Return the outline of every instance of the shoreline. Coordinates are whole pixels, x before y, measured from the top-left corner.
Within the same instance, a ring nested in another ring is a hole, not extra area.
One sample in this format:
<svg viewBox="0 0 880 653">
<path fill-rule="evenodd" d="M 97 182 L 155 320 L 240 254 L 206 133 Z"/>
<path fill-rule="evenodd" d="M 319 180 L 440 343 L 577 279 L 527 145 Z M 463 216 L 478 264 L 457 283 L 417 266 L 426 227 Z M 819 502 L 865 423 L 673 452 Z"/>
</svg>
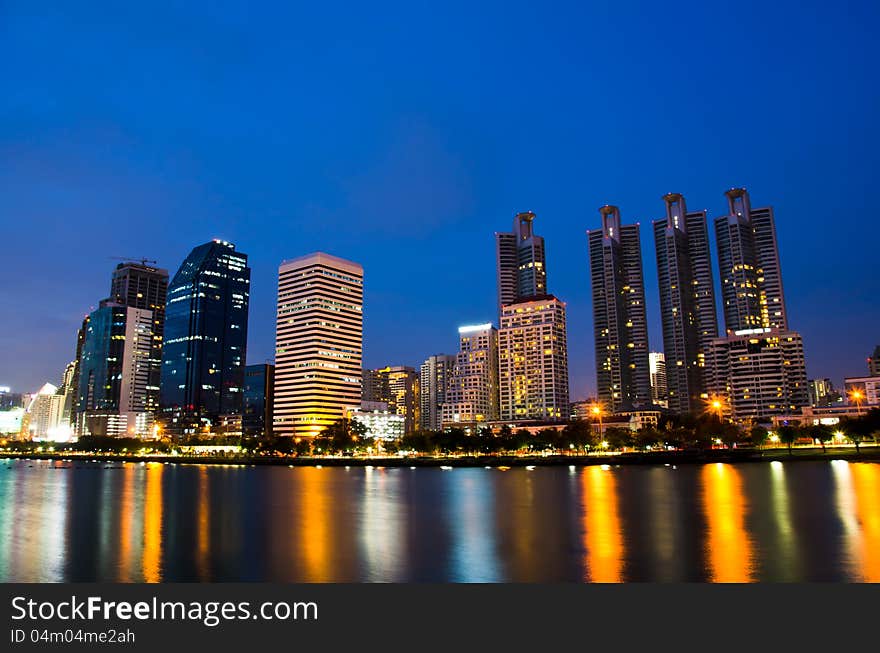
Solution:
<svg viewBox="0 0 880 653">
<path fill-rule="evenodd" d="M 736 449 L 732 450 L 714 449 L 698 451 L 629 452 L 621 454 L 528 456 L 506 456 L 492 455 L 449 457 L 393 457 L 386 458 L 312 457 L 216 456 L 121 455 L 104 453 L 81 454 L 38 452 L 1 452 L 0 459 L 75 462 L 167 463 L 171 464 L 312 467 L 502 467 L 621 465 L 644 465 L 779 462 L 838 460 L 862 462 L 880 462 L 880 446 L 864 446 L 857 454 L 855 447 L 833 447 L 823 453 L 821 448 L 794 450 L 791 456 L 785 448 L 768 450 Z"/>
</svg>

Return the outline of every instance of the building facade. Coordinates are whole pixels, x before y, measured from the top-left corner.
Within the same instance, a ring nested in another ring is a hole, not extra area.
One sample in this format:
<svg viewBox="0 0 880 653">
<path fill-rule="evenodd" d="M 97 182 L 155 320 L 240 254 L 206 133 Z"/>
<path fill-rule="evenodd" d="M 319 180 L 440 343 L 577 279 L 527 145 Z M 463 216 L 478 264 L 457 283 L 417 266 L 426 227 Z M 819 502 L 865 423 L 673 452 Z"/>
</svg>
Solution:
<svg viewBox="0 0 880 653">
<path fill-rule="evenodd" d="M 831 406 L 841 400 L 840 394 L 836 391 L 831 380 L 827 378 L 822 379 L 813 379 L 808 381 L 808 393 L 810 406 L 819 407 Z"/>
<path fill-rule="evenodd" d="M 165 431 L 176 438 L 217 426 L 221 416 L 241 414 L 246 355 L 251 271 L 247 264 L 247 255 L 236 250 L 234 244 L 224 241 L 214 240 L 193 249 L 178 270 L 168 288 L 162 352 L 162 369 L 160 387 L 160 402 Z"/>
<path fill-rule="evenodd" d="M 868 371 L 869 376 L 880 376 L 880 345 L 878 345 L 867 359 Z"/>
<path fill-rule="evenodd" d="M 567 420 L 570 411 L 565 304 L 552 295 L 543 295 L 503 305 L 498 335 L 499 375 L 499 400 L 500 418 L 504 420 Z"/>
<path fill-rule="evenodd" d="M 21 422 L 27 428 L 29 438 L 33 440 L 53 440 L 58 439 L 57 435 L 61 424 L 64 400 L 64 396 L 58 393 L 58 387 L 50 383 L 45 383 L 32 398 L 26 410 L 27 419 Z"/>
<path fill-rule="evenodd" d="M 346 414 L 349 419 L 359 422 L 365 429 L 365 437 L 389 441 L 400 440 L 405 434 L 405 416 L 384 409 L 371 409 L 364 407 L 354 407 L 347 410 Z"/>
<path fill-rule="evenodd" d="M 475 425 L 498 419 L 499 415 L 498 372 L 498 330 L 490 324 L 459 327 L 460 347 L 455 364 L 445 403 L 441 406 L 441 420 L 443 427 L 459 425 Z"/>
<path fill-rule="evenodd" d="M 407 434 L 415 431 L 420 422 L 420 380 L 419 375 L 414 368 L 405 366 L 387 366 L 383 368 L 363 371 L 363 391 L 362 400 L 368 402 L 382 402 L 386 404 L 391 412 L 404 417 L 404 429 Z"/>
<path fill-rule="evenodd" d="M 880 406 L 880 376 L 869 376 L 867 377 L 851 377 L 844 380 L 845 391 L 848 405 L 861 409 L 875 408 Z"/>
<path fill-rule="evenodd" d="M 276 357 L 273 430 L 276 436 L 313 437 L 342 417 L 348 407 L 359 406 L 362 398 L 363 268 L 359 264 L 324 253 L 315 253 L 282 263 L 279 269 L 276 333 Z"/>
<path fill-rule="evenodd" d="M 533 223 L 536 216 L 531 212 L 523 212 L 516 215 L 512 232 L 496 232 L 496 255 L 499 311 L 502 306 L 530 296 L 547 294 L 547 278 L 545 258 L 544 239 L 534 234 Z"/>
<path fill-rule="evenodd" d="M 147 363 L 149 368 L 148 377 L 146 407 L 147 411 L 155 413 L 159 410 L 159 400 L 166 303 L 169 277 L 167 270 L 149 266 L 144 263 L 126 262 L 118 264 L 112 275 L 110 300 L 120 305 L 149 310 L 153 315 L 151 355 Z"/>
<path fill-rule="evenodd" d="M 606 205 L 600 208 L 602 228 L 588 231 L 598 391 L 599 400 L 611 412 L 651 405 L 651 397 L 648 355 L 649 351 L 639 224 L 622 225 L 618 207 Z"/>
<path fill-rule="evenodd" d="M 649 352 L 649 370 L 652 402 L 656 405 L 664 408 L 668 408 L 667 366 L 666 365 L 665 356 L 663 352 Z"/>
<path fill-rule="evenodd" d="M 242 431 L 245 436 L 252 437 L 271 437 L 273 433 L 273 419 L 274 365 L 268 364 L 255 364 L 245 366 L 244 379 L 242 416 Z"/>
<path fill-rule="evenodd" d="M 774 415 L 789 413 L 809 404 L 803 344 L 800 336 L 797 332 L 768 328 L 740 331 L 733 335 L 715 339 L 707 355 L 710 374 L 709 391 L 714 395 L 722 397 L 727 415 L 737 422 L 753 421 L 766 422 Z"/>
<path fill-rule="evenodd" d="M 671 192 L 663 197 L 666 207 L 666 216 L 654 222 L 654 232 L 664 350 L 668 408 L 675 414 L 695 413 L 702 409 L 707 395 L 704 370 L 706 352 L 711 341 L 718 336 L 714 289 L 706 215 L 706 211 L 688 212 L 684 196 Z"/>
<path fill-rule="evenodd" d="M 442 426 L 442 411 L 441 407 L 447 400 L 447 392 L 453 373 L 456 357 L 452 355 L 438 354 L 429 357 L 420 367 L 420 418 L 419 422 L 421 430 L 440 430 Z"/>
<path fill-rule="evenodd" d="M 90 313 L 79 365 L 76 413 L 76 435 L 148 437 L 152 434 L 153 412 L 148 402 L 152 395 L 149 388 L 153 369 L 152 358 L 154 344 L 152 330 L 154 319 L 151 310 L 132 308 L 105 299 L 98 309 Z"/>
</svg>

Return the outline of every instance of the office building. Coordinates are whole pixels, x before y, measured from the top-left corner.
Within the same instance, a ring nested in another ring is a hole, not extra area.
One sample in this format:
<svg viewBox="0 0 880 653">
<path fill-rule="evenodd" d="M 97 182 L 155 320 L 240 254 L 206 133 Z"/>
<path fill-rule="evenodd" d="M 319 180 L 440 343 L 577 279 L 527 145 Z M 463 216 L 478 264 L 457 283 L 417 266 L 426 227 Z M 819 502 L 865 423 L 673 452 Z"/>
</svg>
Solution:
<svg viewBox="0 0 880 653">
<path fill-rule="evenodd" d="M 569 398 L 565 303 L 551 295 L 541 295 L 503 305 L 498 336 L 500 418 L 504 420 L 538 420 L 551 421 L 568 419 L 570 407 Z"/>
<path fill-rule="evenodd" d="M 420 382 L 419 375 L 414 368 L 405 366 L 387 366 L 383 368 L 363 371 L 363 389 L 362 400 L 369 402 L 383 402 L 388 406 L 388 410 L 405 418 L 405 433 L 413 433 L 419 424 L 420 404 Z"/>
<path fill-rule="evenodd" d="M 663 197 L 666 207 L 666 216 L 653 223 L 657 265 L 667 391 L 663 400 L 672 412 L 678 414 L 693 413 L 702 410 L 706 397 L 704 373 L 706 352 L 711 341 L 718 336 L 714 289 L 707 223 L 705 211 L 688 212 L 684 196 L 671 192 Z"/>
<path fill-rule="evenodd" d="M 274 412 L 274 432 L 276 436 L 314 437 L 336 421 L 343 418 L 348 407 L 360 405 L 362 397 L 363 269 L 359 264 L 324 253 L 315 253 L 280 264 L 277 307 Z"/>
<path fill-rule="evenodd" d="M 649 370 L 652 402 L 656 405 L 665 408 L 669 407 L 668 397 L 667 374 L 667 369 L 664 352 L 649 352 Z"/>
<path fill-rule="evenodd" d="M 425 430 L 440 430 L 442 426 L 442 417 L 441 406 L 447 401 L 447 391 L 453 373 L 456 357 L 452 355 L 438 354 L 429 357 L 420 367 L 420 429 Z"/>
<path fill-rule="evenodd" d="M 69 432 L 59 433 L 64 401 L 64 396 L 58 393 L 58 387 L 50 383 L 45 383 L 32 398 L 26 410 L 27 416 L 26 424 L 29 438 L 33 440 L 69 440 Z"/>
<path fill-rule="evenodd" d="M 176 438 L 215 428 L 221 416 L 241 414 L 247 341 L 250 282 L 250 269 L 247 264 L 247 255 L 237 251 L 232 243 L 215 239 L 193 249 L 182 264 L 168 287 L 162 351 L 162 364 L 160 402 L 165 432 Z"/>
<path fill-rule="evenodd" d="M 547 293 L 547 277 L 545 260 L 544 239 L 534 234 L 533 223 L 536 216 L 531 212 L 523 212 L 516 215 L 512 232 L 496 232 L 496 253 L 499 311 L 502 306 L 523 298 Z"/>
<path fill-rule="evenodd" d="M 800 335 L 796 332 L 770 328 L 739 331 L 735 334 L 715 339 L 707 354 L 707 368 L 709 372 L 709 390 L 711 394 L 722 398 L 725 412 L 735 421 L 742 422 L 750 420 L 768 422 L 773 415 L 789 413 L 809 404 L 803 344 Z"/>
<path fill-rule="evenodd" d="M 146 408 L 148 412 L 157 412 L 159 408 L 159 400 L 166 303 L 169 277 L 167 270 L 149 266 L 144 262 L 138 263 L 129 261 L 118 264 L 113 274 L 111 284 L 110 300 L 120 305 L 149 310 L 153 315 L 151 353 L 147 364 L 149 369 L 147 389 Z"/>
<path fill-rule="evenodd" d="M 151 361 L 154 341 L 152 335 L 153 311 L 125 306 L 106 300 L 90 314 L 78 368 L 78 383 L 76 407 L 76 435 L 148 437 L 152 434 L 153 414 L 148 408 L 150 374 L 153 368 Z"/>
<path fill-rule="evenodd" d="M 489 323 L 477 325 L 463 326 L 459 328 L 460 345 L 446 397 L 446 401 L 441 408 L 441 421 L 444 428 L 448 426 L 474 426 L 499 418 L 498 370 L 498 331 Z"/>
<path fill-rule="evenodd" d="M 367 402 L 360 407 L 353 407 L 346 410 L 346 416 L 350 419 L 358 422 L 365 427 L 364 437 L 388 441 L 400 440 L 405 434 L 405 417 L 389 410 L 378 407 L 372 408 L 368 407 L 371 402 Z"/>
<path fill-rule="evenodd" d="M 786 331 L 788 327 L 776 233 L 773 207 L 751 208 L 748 192 L 742 188 L 726 191 L 729 209 L 728 215 L 715 218 L 716 237 L 726 333 L 759 328 L 774 328 Z"/>
<path fill-rule="evenodd" d="M 611 412 L 651 405 L 651 396 L 648 355 L 649 351 L 639 224 L 622 225 L 618 207 L 605 205 L 599 209 L 602 228 L 588 231 L 597 375 L 598 396 L 605 409 Z"/>
<path fill-rule="evenodd" d="M 244 376 L 243 402 L 242 413 L 242 431 L 244 435 L 251 437 L 268 437 L 272 436 L 273 412 L 274 377 L 274 365 L 268 364 L 246 365 Z"/>
</svg>

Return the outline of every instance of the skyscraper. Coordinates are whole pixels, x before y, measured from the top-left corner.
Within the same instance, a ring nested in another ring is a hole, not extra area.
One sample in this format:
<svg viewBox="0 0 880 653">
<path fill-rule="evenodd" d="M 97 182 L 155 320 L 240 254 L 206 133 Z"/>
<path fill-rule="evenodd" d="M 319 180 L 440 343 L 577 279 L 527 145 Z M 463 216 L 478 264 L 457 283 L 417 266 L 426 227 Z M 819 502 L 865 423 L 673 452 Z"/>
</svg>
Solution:
<svg viewBox="0 0 880 653">
<path fill-rule="evenodd" d="M 667 369 L 664 352 L 649 352 L 649 369 L 652 400 L 656 405 L 668 408 L 668 398 Z"/>
<path fill-rule="evenodd" d="M 688 212 L 682 194 L 671 193 L 663 196 L 666 206 L 666 217 L 654 222 L 654 233 L 668 394 L 668 407 L 675 413 L 680 414 L 699 411 L 703 406 L 706 393 L 704 374 L 705 356 L 712 339 L 718 336 L 714 289 L 706 217 L 706 211 Z"/>
<path fill-rule="evenodd" d="M 363 269 L 359 264 L 320 252 L 281 263 L 279 270 L 276 334 L 276 358 L 274 416 L 274 433 L 278 436 L 316 437 L 325 428 L 344 416 L 347 409 L 360 405 L 362 397 Z"/>
<path fill-rule="evenodd" d="M 497 273 L 499 308 L 522 298 L 547 294 L 547 278 L 545 260 L 544 239 L 534 234 L 533 221 L 536 216 L 531 212 L 523 212 L 515 215 L 513 232 L 496 232 Z"/>
<path fill-rule="evenodd" d="M 607 410 L 614 412 L 625 409 L 647 406 L 651 404 L 648 356 L 649 352 L 639 225 L 622 225 L 618 207 L 606 205 L 599 209 L 603 227 L 588 232 L 594 325 L 598 397 Z"/>
<path fill-rule="evenodd" d="M 200 427 L 216 425 L 221 415 L 241 414 L 247 340 L 250 276 L 246 255 L 237 251 L 232 243 L 214 240 L 193 249 L 177 271 L 168 289 L 164 331 L 160 403 L 166 430 L 175 437 L 191 433 Z"/>
<path fill-rule="evenodd" d="M 497 419 L 499 415 L 498 374 L 498 331 L 489 323 L 477 325 L 459 327 L 460 347 L 446 396 L 446 401 L 441 408 L 441 420 L 443 425 L 464 424 L 473 425 Z"/>
<path fill-rule="evenodd" d="M 242 417 L 242 430 L 244 435 L 254 437 L 267 437 L 272 435 L 273 417 L 274 365 L 268 364 L 255 364 L 245 366 Z"/>
<path fill-rule="evenodd" d="M 121 305 L 150 310 L 153 316 L 153 340 L 149 359 L 146 363 L 149 368 L 149 377 L 147 387 L 146 409 L 150 412 L 158 412 L 166 302 L 169 276 L 167 270 L 149 266 L 144 263 L 124 262 L 117 265 L 112 277 L 110 300 Z"/>
<path fill-rule="evenodd" d="M 726 191 L 729 208 L 728 215 L 715 218 L 715 225 L 725 324 L 727 333 L 756 328 L 775 328 L 786 330 L 788 326 L 781 274 L 773 209 L 769 207 L 755 209 L 751 207 L 748 192 L 742 188 Z"/>
<path fill-rule="evenodd" d="M 363 371 L 363 387 L 362 402 L 381 402 L 386 404 L 390 412 L 405 417 L 404 433 L 412 433 L 419 424 L 420 400 L 420 382 L 419 377 L 414 368 L 405 366 L 387 366 L 383 368 Z"/>
<path fill-rule="evenodd" d="M 734 420 L 767 420 L 771 417 L 809 404 L 803 341 L 799 333 L 789 330 L 783 289 L 773 209 L 769 207 L 753 209 L 746 189 L 739 188 L 726 191 L 729 213 L 715 220 L 726 336 L 713 339 L 707 353 L 708 383 L 710 393 L 722 395 Z"/>
<path fill-rule="evenodd" d="M 441 407 L 446 401 L 448 387 L 452 377 L 456 357 L 452 355 L 438 354 L 429 357 L 420 367 L 420 428 L 424 430 L 438 430 L 442 428 L 442 418 Z"/>
<path fill-rule="evenodd" d="M 154 320 L 152 311 L 125 306 L 106 299 L 90 314 L 79 363 L 76 430 L 78 436 L 92 435 L 101 436 L 133 436 L 144 437 L 150 435 L 153 421 L 152 414 L 147 405 L 149 393 L 148 388 L 152 366 L 153 339 L 152 330 Z"/>
<path fill-rule="evenodd" d="M 551 294 L 503 305 L 498 336 L 500 412 L 501 420 L 568 420 L 570 410 L 568 377 L 565 304 Z"/>
</svg>

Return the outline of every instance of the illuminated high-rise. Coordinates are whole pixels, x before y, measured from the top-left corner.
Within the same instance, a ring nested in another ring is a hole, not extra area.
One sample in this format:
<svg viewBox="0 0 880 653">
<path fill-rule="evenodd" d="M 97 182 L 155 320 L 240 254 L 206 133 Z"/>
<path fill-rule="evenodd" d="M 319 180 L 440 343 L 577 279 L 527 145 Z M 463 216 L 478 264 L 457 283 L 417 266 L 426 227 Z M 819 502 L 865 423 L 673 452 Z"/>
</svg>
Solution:
<svg viewBox="0 0 880 653">
<path fill-rule="evenodd" d="M 404 433 L 412 433 L 419 424 L 420 404 L 420 382 L 419 375 L 414 368 L 405 366 L 387 366 L 383 368 L 363 370 L 363 387 L 362 402 L 381 402 L 386 404 L 390 412 L 404 417 Z"/>
<path fill-rule="evenodd" d="M 667 369 L 664 352 L 649 352 L 649 370 L 652 398 L 653 403 L 664 408 L 668 408 L 668 398 Z"/>
<path fill-rule="evenodd" d="M 507 420 L 542 420 L 551 421 L 568 419 L 570 412 L 565 303 L 551 295 L 542 295 L 503 306 L 498 334 L 500 418 Z"/>
<path fill-rule="evenodd" d="M 247 340 L 250 285 L 250 269 L 247 264 L 247 255 L 235 250 L 234 244 L 224 241 L 214 240 L 193 249 L 178 270 L 168 288 L 162 352 L 162 365 L 160 403 L 166 431 L 173 436 L 189 434 L 205 427 L 211 429 L 217 425 L 221 416 L 241 414 Z"/>
<path fill-rule="evenodd" d="M 149 359 L 146 363 L 149 368 L 147 389 L 146 408 L 150 413 L 159 409 L 159 399 L 166 302 L 169 276 L 167 270 L 149 266 L 145 262 L 139 263 L 129 261 L 118 264 L 112 276 L 110 300 L 121 305 L 150 310 L 153 316 L 152 335 L 153 340 Z"/>
<path fill-rule="evenodd" d="M 274 414 L 274 435 L 279 436 L 313 437 L 345 415 L 345 411 L 360 405 L 362 398 L 363 270 L 359 264 L 324 253 L 315 253 L 280 264 L 277 304 Z"/>
<path fill-rule="evenodd" d="M 533 223 L 536 216 L 531 212 L 523 212 L 515 215 L 513 232 L 499 232 L 495 233 L 499 310 L 502 305 L 511 303 L 523 298 L 547 293 L 547 277 L 545 260 L 544 239 L 534 234 Z"/>
<path fill-rule="evenodd" d="M 727 333 L 758 328 L 775 328 L 784 330 L 788 328 L 773 207 L 752 208 L 748 192 L 743 187 L 726 191 L 729 210 L 727 215 L 715 218 L 715 227 L 725 326 Z"/>
<path fill-rule="evenodd" d="M 651 396 L 648 355 L 649 351 L 639 224 L 622 225 L 618 207 L 606 205 L 600 208 L 601 228 L 588 231 L 596 361 L 598 398 L 607 410 L 613 412 L 651 405 Z"/>
<path fill-rule="evenodd" d="M 498 331 L 491 323 L 459 327 L 460 345 L 449 386 L 446 395 L 446 401 L 441 408 L 441 421 L 444 426 L 459 424 L 473 426 L 484 422 L 498 419 L 499 414 L 498 373 Z"/>
<path fill-rule="evenodd" d="M 706 353 L 712 340 L 718 336 L 714 289 L 706 215 L 706 211 L 688 212 L 684 197 L 676 192 L 663 196 L 667 216 L 653 223 L 657 263 L 660 304 L 665 360 L 668 408 L 674 413 L 683 414 L 701 410 L 706 396 L 704 372 Z"/>
</svg>

